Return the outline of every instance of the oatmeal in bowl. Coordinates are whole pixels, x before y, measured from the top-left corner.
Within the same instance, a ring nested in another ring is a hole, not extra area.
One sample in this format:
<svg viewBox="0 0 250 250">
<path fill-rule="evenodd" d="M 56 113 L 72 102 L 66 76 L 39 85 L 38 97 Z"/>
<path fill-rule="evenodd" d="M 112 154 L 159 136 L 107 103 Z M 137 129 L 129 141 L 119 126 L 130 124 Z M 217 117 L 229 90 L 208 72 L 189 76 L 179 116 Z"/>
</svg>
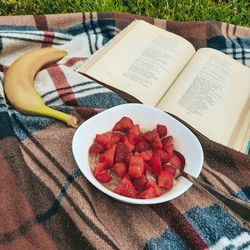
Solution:
<svg viewBox="0 0 250 250">
<path fill-rule="evenodd" d="M 135 124 L 131 118 L 125 116 L 115 123 L 112 130 L 96 135 L 94 140 L 89 149 L 89 161 L 91 169 L 95 178 L 107 188 L 112 191 L 120 195 L 133 198 L 144 199 L 154 198 L 160 196 L 170 190 L 174 184 L 175 177 L 177 177 L 179 171 L 184 168 L 185 162 L 184 157 L 174 149 L 174 137 L 168 134 L 166 125 L 162 124 L 158 124 L 150 130 L 143 130 L 139 124 Z"/>
</svg>

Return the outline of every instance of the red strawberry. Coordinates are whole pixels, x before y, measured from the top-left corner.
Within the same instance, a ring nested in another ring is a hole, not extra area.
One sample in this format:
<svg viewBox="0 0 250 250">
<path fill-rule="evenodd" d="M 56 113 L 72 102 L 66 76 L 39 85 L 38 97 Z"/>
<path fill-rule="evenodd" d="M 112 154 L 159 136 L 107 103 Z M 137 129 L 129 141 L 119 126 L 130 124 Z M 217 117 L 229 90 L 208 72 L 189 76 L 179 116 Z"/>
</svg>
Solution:
<svg viewBox="0 0 250 250">
<path fill-rule="evenodd" d="M 149 163 L 154 174 L 156 174 L 158 176 L 160 174 L 162 165 L 161 162 L 160 157 L 156 155 L 153 154 L 153 155 L 149 161 L 147 162 Z"/>
<path fill-rule="evenodd" d="M 126 145 L 129 151 L 129 152 L 133 151 L 134 147 L 134 145 L 129 142 L 127 137 L 125 136 L 124 136 L 121 141 L 122 144 Z"/>
<path fill-rule="evenodd" d="M 164 151 L 160 149 L 156 150 L 154 152 L 155 155 L 159 156 L 160 159 L 162 164 L 163 164 L 168 162 L 170 158 L 167 152 Z"/>
<path fill-rule="evenodd" d="M 157 127 L 157 131 L 158 133 L 160 138 L 161 138 L 167 135 L 167 127 L 166 126 L 161 124 L 157 124 L 156 129 Z"/>
<path fill-rule="evenodd" d="M 131 157 L 131 154 L 127 154 L 125 162 L 126 164 L 130 164 L 129 163 Z"/>
<path fill-rule="evenodd" d="M 115 125 L 113 129 L 113 131 L 124 131 L 124 132 L 128 131 L 131 127 L 133 123 L 133 121 L 129 118 L 124 116 L 124 117 L 121 118 Z"/>
<path fill-rule="evenodd" d="M 113 165 L 115 153 L 116 147 L 116 145 L 112 145 L 111 148 L 107 149 L 100 157 L 99 160 L 100 162 L 104 162 L 107 164 L 105 165 L 111 166 Z"/>
<path fill-rule="evenodd" d="M 110 138 L 109 138 L 104 134 L 97 134 L 95 138 L 95 143 L 96 141 L 99 145 L 100 144 L 106 148 L 109 148 L 111 146 L 111 142 Z"/>
<path fill-rule="evenodd" d="M 103 169 L 104 171 L 106 167 L 106 163 L 104 162 L 98 162 L 95 168 L 94 172 L 94 176 L 97 177 L 101 171 L 102 173 Z"/>
<path fill-rule="evenodd" d="M 127 167 L 125 163 L 123 162 L 119 162 L 115 163 L 113 167 L 113 171 L 116 172 L 117 175 L 122 178 L 125 176 L 127 169 Z"/>
<path fill-rule="evenodd" d="M 174 150 L 173 144 L 172 144 L 168 146 L 163 150 L 168 154 L 169 159 L 172 157 Z"/>
<path fill-rule="evenodd" d="M 105 147 L 102 145 L 97 143 L 93 143 L 90 147 L 89 150 L 89 154 L 96 154 L 103 153 L 105 151 Z"/>
<path fill-rule="evenodd" d="M 172 172 L 167 169 L 164 170 L 159 174 L 158 179 L 158 186 L 161 187 L 162 187 L 168 190 L 172 187 L 173 183 L 174 176 Z"/>
<path fill-rule="evenodd" d="M 153 140 L 151 145 L 152 149 L 162 149 L 162 145 L 161 140 L 158 134 L 157 135 Z"/>
<path fill-rule="evenodd" d="M 177 169 L 183 169 L 185 165 L 185 159 L 182 154 L 177 151 L 174 151 L 174 152 L 171 158 L 170 157 L 170 161 L 171 165 Z"/>
<path fill-rule="evenodd" d="M 144 166 L 144 161 L 142 157 L 138 155 L 132 155 L 130 159 L 128 170 L 129 177 L 130 176 L 136 178 L 140 178 L 143 174 L 145 169 Z"/>
<path fill-rule="evenodd" d="M 128 139 L 131 144 L 136 144 L 137 140 L 137 138 L 141 132 L 140 129 L 139 125 L 138 124 L 136 125 L 132 125 L 130 129 L 129 130 L 128 135 Z"/>
<path fill-rule="evenodd" d="M 122 195 L 127 197 L 136 198 L 136 190 L 134 186 L 130 180 L 126 177 L 124 177 L 114 190 L 115 193 Z"/>
<path fill-rule="evenodd" d="M 145 161 L 146 161 L 150 160 L 153 154 L 153 151 L 151 150 L 146 150 L 148 151 L 144 151 L 139 154 L 143 159 Z"/>
<path fill-rule="evenodd" d="M 118 132 L 113 132 L 111 138 L 111 142 L 114 144 L 118 144 L 116 143 L 120 142 L 121 138 L 122 139 L 123 136 L 124 135 Z"/>
<path fill-rule="evenodd" d="M 135 145 L 134 150 L 134 152 L 138 152 L 139 153 L 149 150 L 150 148 L 148 144 L 149 143 L 144 142 L 140 141 L 142 142 L 139 142 Z"/>
<path fill-rule="evenodd" d="M 138 192 L 140 192 L 144 190 L 145 190 L 147 182 L 148 182 L 148 178 L 144 175 L 142 175 L 142 177 L 133 180 L 133 184 Z"/>
<path fill-rule="evenodd" d="M 164 151 L 169 145 L 171 145 L 173 142 L 173 136 L 169 136 L 162 138 L 162 147 Z"/>
<path fill-rule="evenodd" d="M 152 171 L 153 171 L 151 166 L 148 162 L 144 162 L 144 167 L 146 171 L 147 174 L 148 171 L 152 173 Z"/>
<path fill-rule="evenodd" d="M 116 163 L 117 162 L 126 162 L 127 160 L 127 156 L 129 153 L 129 151 L 126 145 L 122 144 L 117 144 L 115 152 L 114 162 Z"/>
<path fill-rule="evenodd" d="M 138 198 L 143 199 L 148 199 L 156 197 L 156 191 L 154 187 L 153 186 L 149 186 L 147 189 L 140 193 L 139 192 Z"/>
<path fill-rule="evenodd" d="M 143 135 L 147 142 L 152 143 L 150 142 L 154 142 L 153 141 L 156 136 L 158 136 L 158 134 L 155 128 L 154 130 L 153 130 L 143 133 Z"/>
<path fill-rule="evenodd" d="M 103 135 L 107 137 L 109 140 L 110 141 L 111 141 L 112 135 L 112 131 L 106 131 L 108 132 L 104 132 Z"/>
<path fill-rule="evenodd" d="M 108 183 L 111 179 L 112 181 L 112 177 L 107 171 L 103 170 L 96 176 L 95 177 L 96 179 L 102 183 Z"/>
<path fill-rule="evenodd" d="M 137 137 L 137 143 L 142 142 L 148 143 L 147 142 L 143 134 L 144 133 L 140 133 Z"/>
<path fill-rule="evenodd" d="M 154 187 L 156 192 L 156 196 L 160 196 L 163 192 L 162 188 L 158 186 L 154 179 L 150 178 L 149 177 L 147 184 L 147 188 L 151 186 L 153 186 Z"/>
<path fill-rule="evenodd" d="M 162 166 L 162 170 L 168 169 L 166 170 L 170 171 L 174 176 L 176 173 L 176 168 L 171 165 L 171 164 L 168 163 Z"/>
</svg>

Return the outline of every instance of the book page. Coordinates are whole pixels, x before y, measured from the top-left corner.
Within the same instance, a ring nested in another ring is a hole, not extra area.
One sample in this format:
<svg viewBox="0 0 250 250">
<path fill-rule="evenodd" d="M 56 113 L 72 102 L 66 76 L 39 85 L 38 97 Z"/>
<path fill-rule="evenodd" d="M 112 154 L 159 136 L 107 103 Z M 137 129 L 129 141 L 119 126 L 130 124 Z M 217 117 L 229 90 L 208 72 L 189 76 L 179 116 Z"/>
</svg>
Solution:
<svg viewBox="0 0 250 250">
<path fill-rule="evenodd" d="M 247 116 L 248 109 L 246 108 L 250 94 L 250 69 L 233 59 L 219 51 L 207 48 L 199 49 L 175 83 L 161 101 L 157 107 L 168 112 L 172 113 L 185 121 L 210 139 L 225 145 L 233 144 L 232 139 L 240 128 L 243 118 Z M 247 130 L 248 125 L 244 126 Z"/>
<path fill-rule="evenodd" d="M 247 112 L 242 112 L 244 113 L 244 115 L 241 120 L 239 124 L 239 128 L 237 132 L 231 140 L 231 141 L 228 146 L 238 150 L 246 154 L 248 153 L 247 151 L 249 143 L 250 143 L 250 100 L 247 106 L 246 107 Z M 246 113 L 248 114 L 245 115 L 245 113 Z M 250 97 L 248 98 L 250 99 Z"/>
<path fill-rule="evenodd" d="M 195 52 L 194 48 L 188 41 L 181 37 L 150 24 L 144 21 L 137 20 L 135 25 L 127 32 L 122 32 L 122 39 L 116 39 L 114 45 L 110 42 L 108 46 L 100 53 L 103 55 L 93 62 L 88 62 L 83 68 L 78 71 L 87 75 L 105 84 L 125 92 L 135 97 L 144 103 L 155 106 L 179 74 Z"/>
</svg>

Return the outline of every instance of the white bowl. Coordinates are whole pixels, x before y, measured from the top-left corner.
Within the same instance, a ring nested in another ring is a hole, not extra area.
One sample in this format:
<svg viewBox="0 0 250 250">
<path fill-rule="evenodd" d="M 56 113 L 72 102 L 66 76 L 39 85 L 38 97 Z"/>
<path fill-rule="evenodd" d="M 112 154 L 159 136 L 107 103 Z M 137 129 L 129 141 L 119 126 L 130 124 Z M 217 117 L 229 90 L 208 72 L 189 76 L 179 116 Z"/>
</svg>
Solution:
<svg viewBox="0 0 250 250">
<path fill-rule="evenodd" d="M 185 167 L 185 171 L 195 177 L 198 177 L 201 171 L 203 163 L 203 150 L 197 138 L 188 128 L 171 116 L 160 110 L 144 104 L 122 104 L 106 110 L 98 114 L 81 124 L 74 134 L 72 145 L 73 155 L 78 166 L 86 178 L 97 188 L 106 194 L 118 200 L 129 203 L 136 204 L 155 204 L 165 202 L 173 199 L 179 196 L 185 192 L 191 187 L 192 183 L 183 177 L 179 177 L 176 182 L 170 190 L 164 194 L 158 197 L 149 199 L 138 199 L 121 196 L 113 192 L 105 187 L 95 179 L 90 168 L 88 156 L 89 148 L 93 142 L 95 135 L 111 130 L 115 124 L 121 117 L 126 116 L 132 119 L 135 124 L 139 124 L 142 129 L 152 130 L 158 123 L 167 125 L 168 133 L 174 137 L 174 148 L 184 155 L 186 164 Z"/>
</svg>

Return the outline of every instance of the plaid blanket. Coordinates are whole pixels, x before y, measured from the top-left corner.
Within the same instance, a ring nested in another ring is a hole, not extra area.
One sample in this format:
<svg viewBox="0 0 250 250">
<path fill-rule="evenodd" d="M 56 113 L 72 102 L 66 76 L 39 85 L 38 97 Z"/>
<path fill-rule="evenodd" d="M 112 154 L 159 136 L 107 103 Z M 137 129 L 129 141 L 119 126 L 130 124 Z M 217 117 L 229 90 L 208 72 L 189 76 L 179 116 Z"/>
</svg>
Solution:
<svg viewBox="0 0 250 250">
<path fill-rule="evenodd" d="M 69 55 L 57 63 L 48 65 L 39 72 L 35 80 L 35 86 L 47 105 L 76 115 L 81 123 L 102 110 L 127 102 L 110 90 L 74 71 L 76 66 L 105 44 L 122 29 L 135 19 L 143 19 L 153 24 L 182 36 L 191 42 L 196 48 L 211 47 L 219 50 L 250 67 L 250 29 L 229 24 L 216 22 L 183 22 L 169 21 L 119 13 L 79 13 L 54 15 L 0 17 L 0 135 L 0 249 L 172 249 L 250 249 L 250 232 L 241 227 L 204 193 L 193 186 L 187 192 L 171 202 L 150 206 L 142 206 L 125 204 L 112 199 L 99 191 L 86 180 L 77 167 L 72 155 L 71 142 L 75 129 L 67 127 L 62 123 L 50 118 L 24 115 L 16 111 L 7 101 L 3 89 L 3 78 L 7 68 L 20 55 L 35 48 L 51 46 L 66 49 Z M 205 157 L 204 166 L 200 178 L 226 192 L 230 192 L 250 202 L 250 157 L 213 142 L 197 134 L 204 150 Z"/>
</svg>

